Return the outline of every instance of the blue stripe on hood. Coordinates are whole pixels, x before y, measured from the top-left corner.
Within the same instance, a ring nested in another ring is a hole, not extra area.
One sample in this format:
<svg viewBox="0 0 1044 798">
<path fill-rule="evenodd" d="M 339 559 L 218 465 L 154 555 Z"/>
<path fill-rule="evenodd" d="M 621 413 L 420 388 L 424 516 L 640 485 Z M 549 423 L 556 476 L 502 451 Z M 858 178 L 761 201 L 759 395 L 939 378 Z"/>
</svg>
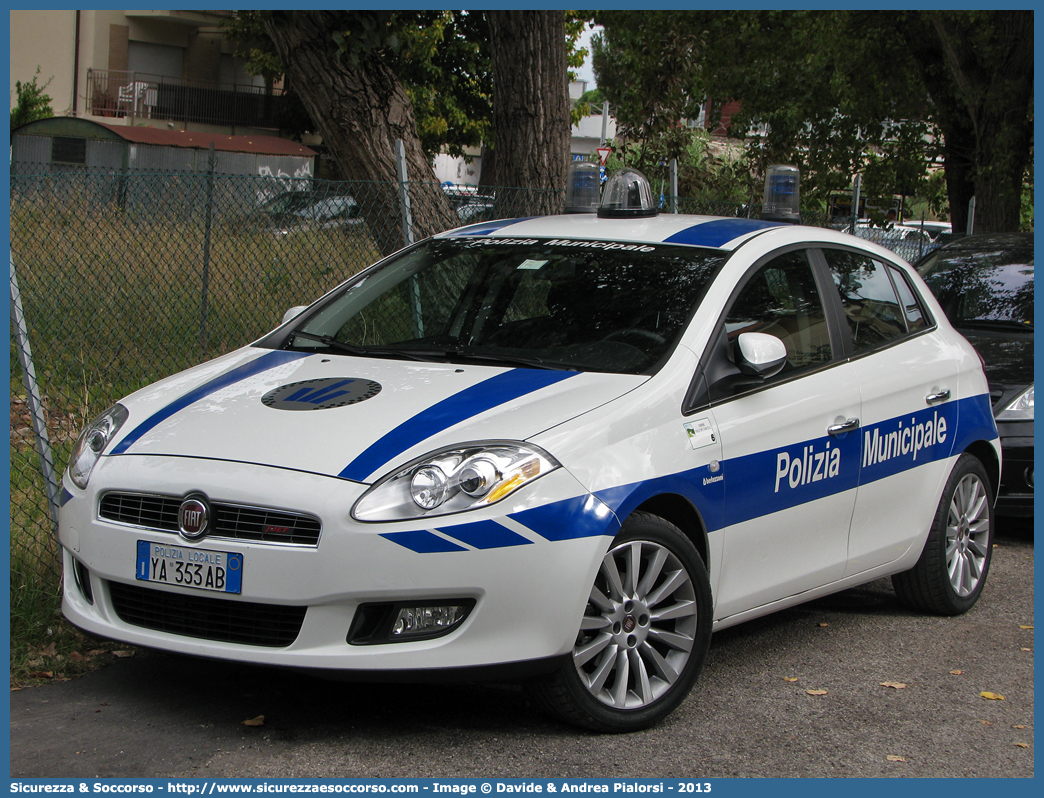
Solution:
<svg viewBox="0 0 1044 798">
<path fill-rule="evenodd" d="M 272 368 L 309 356 L 309 353 L 281 351 L 272 351 L 222 374 L 192 390 L 147 418 L 121 440 L 110 453 L 115 455 L 124 453 L 143 436 L 164 421 L 190 405 L 228 386 L 241 381 Z"/>
<path fill-rule="evenodd" d="M 525 369 L 513 369 L 476 384 L 433 405 L 401 423 L 365 450 L 341 471 L 339 477 L 362 482 L 382 466 L 404 451 L 450 427 L 493 408 L 576 375 L 580 372 L 573 372 Z"/>
</svg>

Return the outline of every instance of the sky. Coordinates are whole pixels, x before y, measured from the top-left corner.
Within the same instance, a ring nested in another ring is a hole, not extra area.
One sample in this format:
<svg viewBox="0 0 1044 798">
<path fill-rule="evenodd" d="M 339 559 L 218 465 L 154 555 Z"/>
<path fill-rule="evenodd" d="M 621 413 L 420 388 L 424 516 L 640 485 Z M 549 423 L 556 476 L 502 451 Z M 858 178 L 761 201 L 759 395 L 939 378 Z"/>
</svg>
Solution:
<svg viewBox="0 0 1044 798">
<path fill-rule="evenodd" d="M 580 40 L 579 46 L 588 49 L 588 55 L 584 65 L 576 71 L 579 79 L 588 81 L 588 90 L 596 89 L 596 82 L 591 61 L 590 48 L 590 40 L 592 35 L 602 29 L 599 27 L 592 30 L 585 25 L 584 31 Z"/>
</svg>

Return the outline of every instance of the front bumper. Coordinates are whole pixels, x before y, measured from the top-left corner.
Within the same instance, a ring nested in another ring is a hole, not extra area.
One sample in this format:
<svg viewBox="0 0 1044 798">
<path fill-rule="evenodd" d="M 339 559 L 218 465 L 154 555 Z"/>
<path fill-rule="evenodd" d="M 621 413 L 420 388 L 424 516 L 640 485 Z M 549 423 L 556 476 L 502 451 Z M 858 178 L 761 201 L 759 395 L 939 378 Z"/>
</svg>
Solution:
<svg viewBox="0 0 1044 798">
<path fill-rule="evenodd" d="M 126 455 L 101 459 L 85 492 L 66 482 L 66 498 L 58 517 L 65 569 L 63 612 L 73 624 L 89 633 L 138 645 L 195 655 L 284 666 L 364 672 L 423 671 L 494 666 L 560 656 L 571 650 L 597 569 L 619 525 L 614 515 L 563 469 L 557 469 L 492 507 L 473 512 L 405 523 L 360 524 L 351 518 L 350 509 L 367 486 L 339 479 L 249 464 L 179 458 Z M 309 513 L 323 521 L 317 545 L 284 545 L 209 536 L 191 543 L 174 533 L 99 518 L 99 498 L 110 490 L 179 497 L 202 491 L 212 501 Z M 472 598 L 476 604 L 462 624 L 443 637 L 375 645 L 350 645 L 347 636 L 359 605 L 374 602 L 424 601 Z M 136 580 L 136 548 L 138 541 L 243 555 L 242 594 L 231 595 Z M 257 628 L 261 634 L 286 623 L 291 627 L 281 636 L 223 635 L 226 639 L 212 639 L 221 628 Z"/>
<path fill-rule="evenodd" d="M 998 427 L 1003 456 L 1001 482 L 996 505 L 997 514 L 1005 516 L 1032 517 L 1034 513 L 1034 451 L 1033 420 L 1020 421 L 998 421 Z"/>
</svg>

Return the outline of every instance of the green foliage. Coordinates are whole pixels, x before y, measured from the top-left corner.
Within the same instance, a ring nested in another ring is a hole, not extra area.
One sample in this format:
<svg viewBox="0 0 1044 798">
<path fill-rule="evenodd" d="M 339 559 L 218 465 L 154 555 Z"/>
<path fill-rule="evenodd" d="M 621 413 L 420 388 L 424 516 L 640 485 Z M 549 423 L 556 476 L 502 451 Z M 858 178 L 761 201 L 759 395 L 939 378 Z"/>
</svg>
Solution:
<svg viewBox="0 0 1044 798">
<path fill-rule="evenodd" d="M 626 166 L 639 169 L 650 179 L 655 193 L 669 193 L 669 163 L 672 158 L 678 159 L 678 196 L 700 203 L 744 204 L 759 196 L 761 188 L 754 178 L 746 151 L 742 146 L 714 141 L 707 131 L 678 126 L 650 140 L 632 143 L 616 142 L 606 165 L 609 172 Z"/>
<path fill-rule="evenodd" d="M 454 156 L 463 156 L 466 147 L 476 147 L 489 137 L 492 102 L 492 84 L 487 26 L 480 13 L 441 11 L 420 12 L 401 12 L 409 21 L 396 24 L 401 45 L 397 55 L 395 70 L 402 81 L 413 104 L 422 147 L 430 158 L 442 150 Z"/>
<path fill-rule="evenodd" d="M 488 25 L 482 12 L 420 10 L 416 11 L 339 11 L 336 26 L 330 33 L 331 57 L 356 68 L 373 55 L 386 60 L 402 83 L 412 103 L 422 148 L 429 158 L 440 152 L 462 157 L 466 150 L 491 140 L 492 84 Z M 238 11 L 226 27 L 226 36 L 234 43 L 236 55 L 245 60 L 248 70 L 275 82 L 283 77 L 284 67 L 260 24 L 268 11 Z M 582 12 L 566 12 L 567 60 L 571 70 L 583 65 L 587 50 L 576 46 L 588 16 Z M 298 138 L 304 132 L 317 130 L 303 106 L 296 99 L 293 85 L 288 87 L 289 111 L 280 121 L 284 131 Z"/>
<path fill-rule="evenodd" d="M 594 20 L 605 29 L 592 38 L 592 60 L 599 87 L 611 104 L 621 134 L 631 140 L 654 139 L 686 118 L 696 119 L 706 92 L 699 60 L 705 50 L 702 29 L 684 23 L 691 12 L 659 11 L 604 11 L 594 13 Z"/>
<path fill-rule="evenodd" d="M 588 53 L 587 49 L 577 47 L 581 35 L 586 24 L 589 24 L 590 14 L 585 12 L 571 11 L 565 11 L 565 27 L 567 43 L 567 65 L 569 69 L 569 81 L 577 80 L 576 70 L 585 64 Z"/>
<path fill-rule="evenodd" d="M 613 11 L 594 14 L 606 32 L 593 40 L 594 65 L 599 84 L 611 102 L 622 134 L 630 140 L 653 140 L 684 118 L 695 119 L 704 100 L 712 101 L 711 122 L 730 99 L 741 100 L 741 109 L 732 116 L 729 135 L 747 142 L 750 160 L 759 175 L 772 163 L 791 163 L 802 169 L 802 198 L 819 203 L 832 191 L 847 190 L 855 173 L 862 173 L 865 193 L 879 195 L 933 193 L 928 181 L 928 164 L 946 146 L 969 165 L 954 183 L 972 178 L 985 196 L 1002 196 L 1022 170 L 1026 153 L 1024 96 L 1027 37 L 1015 12 L 829 11 L 763 11 Z"/>
<path fill-rule="evenodd" d="M 11 112 L 11 130 L 23 125 L 41 119 L 54 117 L 54 113 L 51 107 L 52 98 L 44 93 L 54 77 L 49 78 L 43 86 L 38 86 L 37 77 L 41 74 L 39 65 L 31 82 L 25 83 L 16 80 L 16 105 Z"/>
</svg>

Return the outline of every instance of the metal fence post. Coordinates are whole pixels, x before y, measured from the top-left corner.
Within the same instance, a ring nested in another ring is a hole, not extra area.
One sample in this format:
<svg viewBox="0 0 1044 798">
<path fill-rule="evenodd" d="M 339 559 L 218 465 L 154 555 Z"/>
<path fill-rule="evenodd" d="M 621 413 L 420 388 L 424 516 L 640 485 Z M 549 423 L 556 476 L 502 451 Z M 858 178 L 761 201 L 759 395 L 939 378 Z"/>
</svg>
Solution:
<svg viewBox="0 0 1044 798">
<path fill-rule="evenodd" d="M 861 175 L 856 174 L 853 183 L 853 195 L 851 213 L 851 227 L 849 232 L 853 234 L 855 233 L 857 221 L 859 216 L 859 207 L 861 188 Z"/>
<path fill-rule="evenodd" d="M 973 235 L 974 231 L 975 214 L 976 204 L 976 197 L 973 196 L 970 200 L 968 206 L 968 214 L 966 232 L 967 235 Z"/>
<path fill-rule="evenodd" d="M 55 536 L 58 530 L 58 506 L 60 489 L 56 477 L 42 400 L 36 376 L 25 319 L 12 255 L 10 260 L 11 318 L 15 328 L 18 356 L 23 375 L 40 464 L 41 473 L 44 480 L 47 500 Z"/>
<path fill-rule="evenodd" d="M 670 173 L 670 183 L 671 201 L 670 205 L 672 214 L 678 214 L 678 163 L 676 158 L 672 158 L 669 165 Z"/>
<path fill-rule="evenodd" d="M 397 166 L 397 171 L 402 219 L 404 242 L 406 246 L 411 245 L 414 241 L 413 224 L 409 190 L 407 183 L 407 173 L 404 143 L 400 138 L 395 141 L 395 151 Z"/>
<path fill-rule="evenodd" d="M 213 199 L 216 165 L 216 155 L 214 142 L 212 140 L 209 147 L 207 176 L 206 180 L 205 223 L 203 248 L 201 308 L 199 341 L 202 357 L 206 359 L 209 280 L 210 250 L 213 216 Z"/>
<path fill-rule="evenodd" d="M 395 150 L 404 240 L 404 244 L 408 246 L 414 244 L 414 237 L 412 213 L 407 178 L 407 170 L 404 143 L 398 138 L 395 142 Z M 415 334 L 418 338 L 424 335 L 419 286 L 417 275 L 413 275 L 410 279 L 411 311 Z"/>
</svg>

